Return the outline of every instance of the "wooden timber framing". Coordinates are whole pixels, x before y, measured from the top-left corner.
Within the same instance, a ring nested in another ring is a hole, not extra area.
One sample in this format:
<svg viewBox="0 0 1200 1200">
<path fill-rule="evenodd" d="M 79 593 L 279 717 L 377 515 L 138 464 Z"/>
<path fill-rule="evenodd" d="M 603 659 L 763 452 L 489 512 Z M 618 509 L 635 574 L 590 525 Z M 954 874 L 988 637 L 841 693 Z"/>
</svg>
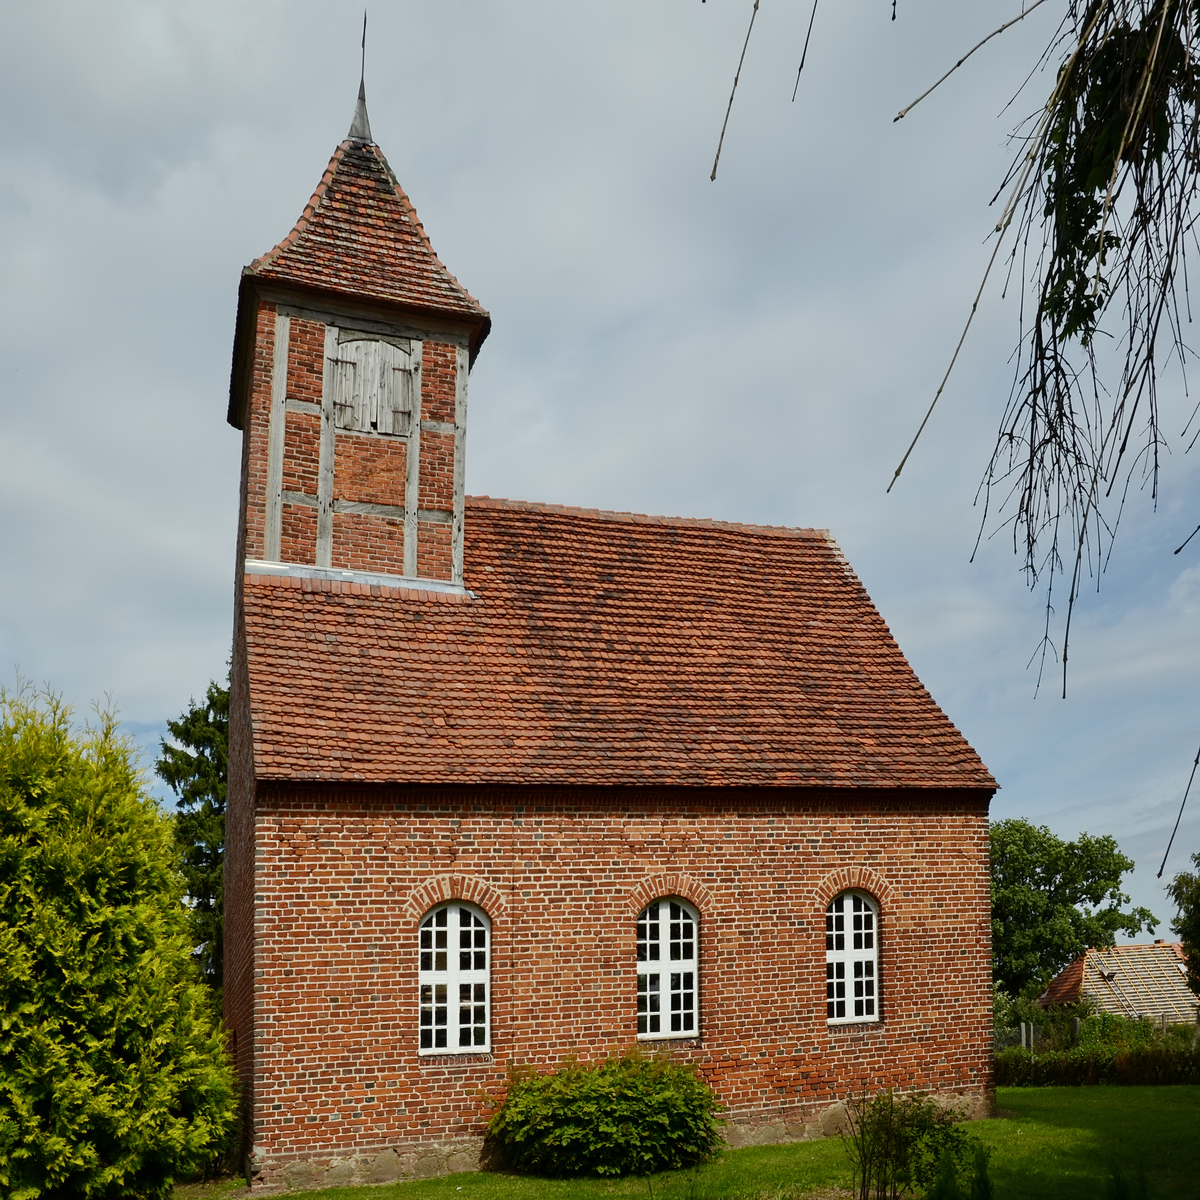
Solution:
<svg viewBox="0 0 1200 1200">
<path fill-rule="evenodd" d="M 316 566 L 326 568 L 332 566 L 333 499 L 335 455 L 334 392 L 333 364 L 338 352 L 338 327 L 328 323 L 325 328 L 320 438 L 318 470 Z"/>
<path fill-rule="evenodd" d="M 421 415 L 423 408 L 423 371 L 418 370 L 415 377 L 414 418 L 407 441 L 405 495 L 405 516 L 403 542 L 403 574 L 407 577 L 416 577 L 418 572 L 418 513 L 420 490 L 420 446 L 422 426 Z"/>
<path fill-rule="evenodd" d="M 281 512 L 283 463 L 286 411 L 286 394 L 290 330 L 290 316 L 276 310 L 271 387 L 271 401 L 268 431 L 268 457 L 265 544 L 265 559 L 278 562 L 281 552 L 282 516 Z"/>
<path fill-rule="evenodd" d="M 467 408 L 467 382 L 469 371 L 469 355 L 466 347 L 461 345 L 457 347 L 457 358 L 454 433 L 454 503 L 451 542 L 451 582 L 461 584 L 463 579 L 464 553 L 465 466 L 465 443 Z"/>
</svg>

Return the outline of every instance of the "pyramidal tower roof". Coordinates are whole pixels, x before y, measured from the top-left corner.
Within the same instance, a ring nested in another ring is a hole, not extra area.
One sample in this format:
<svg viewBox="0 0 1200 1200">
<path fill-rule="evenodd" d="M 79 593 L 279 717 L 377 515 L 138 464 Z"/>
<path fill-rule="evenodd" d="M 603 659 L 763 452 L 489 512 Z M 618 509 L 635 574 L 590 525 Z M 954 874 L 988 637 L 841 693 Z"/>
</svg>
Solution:
<svg viewBox="0 0 1200 1200">
<path fill-rule="evenodd" d="M 487 312 L 459 283 L 437 257 L 412 204 L 393 173 L 381 149 L 372 141 L 362 83 L 349 135 L 335 151 L 314 194 L 290 233 L 275 247 L 243 270 L 245 277 L 317 289 L 371 301 L 383 301 L 450 317 L 461 316 L 480 328 L 471 348 L 477 349 L 491 325 Z"/>
</svg>

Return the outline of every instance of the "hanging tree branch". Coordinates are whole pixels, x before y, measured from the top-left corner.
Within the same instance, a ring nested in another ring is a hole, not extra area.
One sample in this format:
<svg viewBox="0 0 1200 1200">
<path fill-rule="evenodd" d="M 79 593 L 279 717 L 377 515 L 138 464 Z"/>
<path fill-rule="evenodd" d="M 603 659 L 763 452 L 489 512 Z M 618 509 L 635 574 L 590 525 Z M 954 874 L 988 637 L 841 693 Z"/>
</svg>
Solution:
<svg viewBox="0 0 1200 1200">
<path fill-rule="evenodd" d="M 1085 579 L 1102 572 L 1129 486 L 1140 479 L 1156 499 L 1161 436 L 1157 392 L 1159 365 L 1186 352 L 1175 287 L 1185 265 L 1186 240 L 1195 233 L 1200 162 L 1200 63 L 1196 57 L 1200 0 L 1068 0 L 1066 17 L 1051 45 L 1068 46 L 1051 95 L 1028 129 L 1017 132 L 1023 150 L 1008 174 L 1013 189 L 996 229 L 997 249 L 1012 231 L 1011 264 L 1023 256 L 1032 317 L 1018 333 L 1018 370 L 981 489 L 986 517 L 997 508 L 1010 530 L 1031 586 L 1065 571 L 1070 579 L 1061 658 L 1065 676 L 1071 617 Z"/>
</svg>

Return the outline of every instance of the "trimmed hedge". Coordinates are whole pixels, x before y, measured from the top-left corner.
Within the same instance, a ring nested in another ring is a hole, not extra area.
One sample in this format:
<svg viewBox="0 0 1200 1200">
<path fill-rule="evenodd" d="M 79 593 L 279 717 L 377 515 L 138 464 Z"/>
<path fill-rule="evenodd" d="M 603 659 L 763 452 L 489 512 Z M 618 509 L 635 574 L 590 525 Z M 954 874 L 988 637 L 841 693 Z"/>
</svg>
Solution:
<svg viewBox="0 0 1200 1200">
<path fill-rule="evenodd" d="M 1200 1084 L 1200 1050 L 1176 1045 L 1150 1043 L 1131 1046 L 1099 1045 L 1082 1045 L 1069 1049 L 1038 1053 L 1018 1047 L 1007 1048 L 995 1054 L 995 1085 L 1003 1087 L 1070 1086 L 1105 1084 L 1136 1085 Z"/>
<path fill-rule="evenodd" d="M 685 1167 L 707 1160 L 721 1144 L 716 1096 L 691 1065 L 673 1064 L 666 1056 L 647 1058 L 635 1047 L 621 1056 L 584 1064 L 569 1062 L 554 1074 L 538 1075 L 531 1069 L 511 1068 L 506 1098 L 489 1123 L 488 1134 L 492 1146 L 509 1166 L 522 1171 L 550 1177 L 643 1175 Z"/>
</svg>

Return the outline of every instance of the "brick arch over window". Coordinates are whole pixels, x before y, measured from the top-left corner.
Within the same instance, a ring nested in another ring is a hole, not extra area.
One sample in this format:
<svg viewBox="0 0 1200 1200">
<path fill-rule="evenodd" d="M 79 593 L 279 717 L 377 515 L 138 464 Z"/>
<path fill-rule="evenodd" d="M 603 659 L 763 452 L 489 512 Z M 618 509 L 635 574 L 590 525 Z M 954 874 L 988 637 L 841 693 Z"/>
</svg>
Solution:
<svg viewBox="0 0 1200 1200">
<path fill-rule="evenodd" d="M 837 895 L 848 890 L 860 890 L 874 897 L 882 911 L 892 907 L 895 893 L 890 883 L 875 870 L 864 866 L 844 866 L 829 872 L 817 885 L 814 892 L 814 901 L 822 915 L 830 901 Z"/>
<path fill-rule="evenodd" d="M 635 917 L 651 902 L 665 897 L 676 896 L 688 901 L 697 908 L 702 923 L 711 915 L 712 896 L 708 889 L 697 880 L 687 875 L 670 873 L 657 875 L 645 878 L 628 893 L 627 897 L 631 914 Z"/>
<path fill-rule="evenodd" d="M 404 904 L 404 910 L 415 921 L 419 920 L 438 904 L 452 900 L 461 900 L 479 906 L 493 921 L 507 909 L 507 900 L 502 893 L 484 881 L 474 877 L 462 875 L 448 875 L 431 879 L 410 893 Z"/>
</svg>

